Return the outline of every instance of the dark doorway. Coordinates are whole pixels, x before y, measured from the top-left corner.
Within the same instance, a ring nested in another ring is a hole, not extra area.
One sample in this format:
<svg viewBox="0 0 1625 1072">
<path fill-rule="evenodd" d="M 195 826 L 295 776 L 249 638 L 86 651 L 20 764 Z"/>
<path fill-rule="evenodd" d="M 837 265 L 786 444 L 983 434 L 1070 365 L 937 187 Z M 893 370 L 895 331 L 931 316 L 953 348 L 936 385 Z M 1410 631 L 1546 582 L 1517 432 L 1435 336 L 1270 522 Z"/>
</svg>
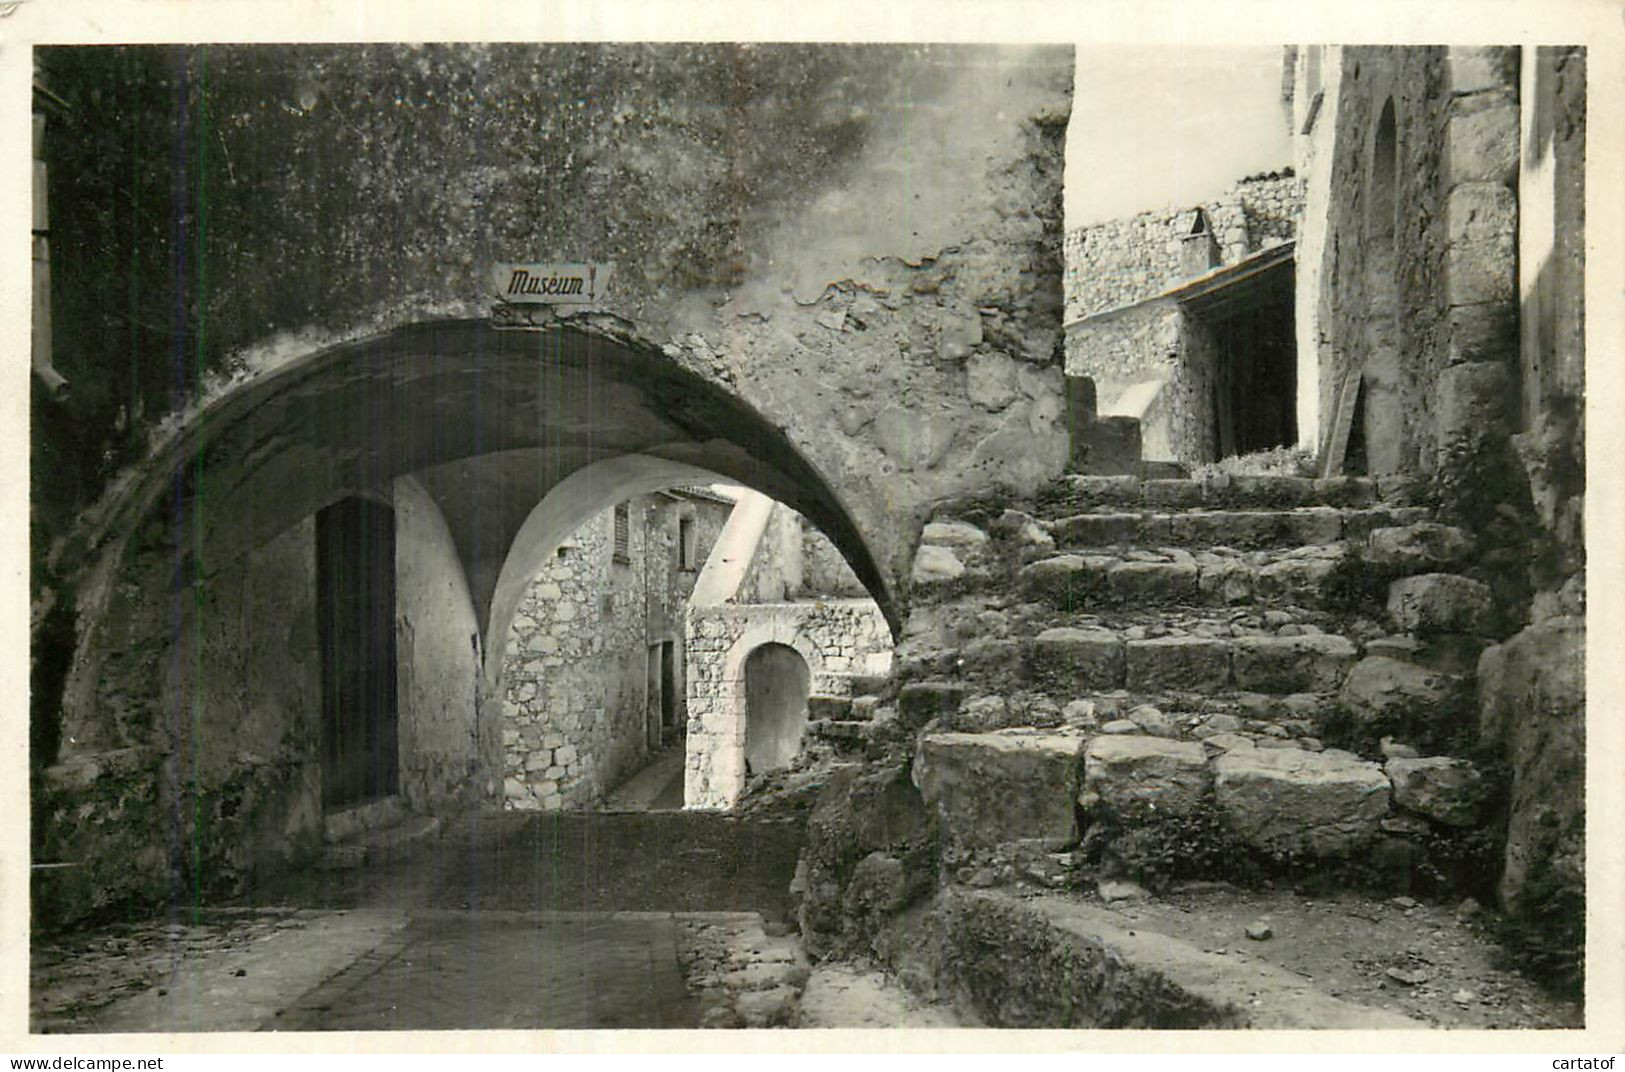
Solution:
<svg viewBox="0 0 1625 1072">
<path fill-rule="evenodd" d="M 1297 370 L 1292 272 L 1289 267 L 1259 276 L 1226 300 L 1215 300 L 1195 314 L 1195 320 L 1211 342 L 1213 357 L 1212 399 L 1214 457 L 1220 458 L 1286 446 L 1296 443 Z"/>
<path fill-rule="evenodd" d="M 666 641 L 661 644 L 662 690 L 662 726 L 673 728 L 678 727 L 678 685 L 676 679 L 675 650 L 674 642 Z"/>
<path fill-rule="evenodd" d="M 746 691 L 746 758 L 748 770 L 758 774 L 788 766 L 799 752 L 807 721 L 810 672 L 801 655 L 790 646 L 768 642 L 749 653 L 744 668 Z"/>
<path fill-rule="evenodd" d="M 395 517 L 391 507 L 352 497 L 320 511 L 317 520 L 318 626 L 322 652 L 323 696 L 323 802 L 328 809 L 357 804 L 396 793 L 398 785 L 395 613 Z"/>
</svg>

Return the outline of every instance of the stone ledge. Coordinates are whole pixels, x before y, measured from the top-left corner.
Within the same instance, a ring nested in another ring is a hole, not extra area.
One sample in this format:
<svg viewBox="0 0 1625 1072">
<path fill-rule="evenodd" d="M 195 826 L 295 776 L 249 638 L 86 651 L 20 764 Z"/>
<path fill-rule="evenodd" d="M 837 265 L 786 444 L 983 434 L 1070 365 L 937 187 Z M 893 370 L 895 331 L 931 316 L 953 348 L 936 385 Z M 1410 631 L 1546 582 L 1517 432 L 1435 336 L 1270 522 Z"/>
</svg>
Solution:
<svg viewBox="0 0 1625 1072">
<path fill-rule="evenodd" d="M 941 990 L 959 995 L 984 1022 L 997 1027 L 1108 1028 L 1420 1029 L 1427 1025 L 1392 1012 L 1349 1003 L 1320 991 L 1289 971 L 1254 959 L 1205 952 L 1182 939 L 1147 929 L 1141 922 L 1128 929 L 1122 916 L 1109 908 L 1052 895 L 1019 899 L 999 892 L 949 889 L 938 895 L 933 922 L 954 941 L 939 943 Z"/>
</svg>

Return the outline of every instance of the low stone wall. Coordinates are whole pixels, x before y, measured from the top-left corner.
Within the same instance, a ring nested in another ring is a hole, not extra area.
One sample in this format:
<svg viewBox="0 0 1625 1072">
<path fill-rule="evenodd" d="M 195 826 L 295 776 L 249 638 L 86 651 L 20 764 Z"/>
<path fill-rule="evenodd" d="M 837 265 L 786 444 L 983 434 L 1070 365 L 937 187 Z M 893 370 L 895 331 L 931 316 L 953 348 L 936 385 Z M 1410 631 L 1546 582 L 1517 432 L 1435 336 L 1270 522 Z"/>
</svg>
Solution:
<svg viewBox="0 0 1625 1072">
<path fill-rule="evenodd" d="M 851 675 L 885 673 L 891 666 L 892 637 L 876 602 L 867 599 L 689 608 L 684 639 L 688 656 L 688 724 L 685 804 L 692 808 L 722 809 L 731 808 L 744 788 L 746 712 L 744 668 L 747 655 L 764 644 L 775 643 L 794 648 L 805 660 L 811 675 L 811 694 L 849 694 Z"/>
<path fill-rule="evenodd" d="M 1066 340 L 1066 373 L 1070 376 L 1088 376 L 1095 382 L 1100 415 L 1127 415 L 1141 418 L 1142 458 L 1196 464 L 1212 460 L 1212 414 L 1207 402 L 1211 389 L 1214 349 L 1210 334 L 1189 320 L 1173 302 L 1149 302 L 1114 315 L 1077 321 L 1068 326 Z M 1157 379 L 1164 383 L 1150 407 L 1142 414 L 1126 414 L 1114 407 L 1128 387 Z"/>
</svg>

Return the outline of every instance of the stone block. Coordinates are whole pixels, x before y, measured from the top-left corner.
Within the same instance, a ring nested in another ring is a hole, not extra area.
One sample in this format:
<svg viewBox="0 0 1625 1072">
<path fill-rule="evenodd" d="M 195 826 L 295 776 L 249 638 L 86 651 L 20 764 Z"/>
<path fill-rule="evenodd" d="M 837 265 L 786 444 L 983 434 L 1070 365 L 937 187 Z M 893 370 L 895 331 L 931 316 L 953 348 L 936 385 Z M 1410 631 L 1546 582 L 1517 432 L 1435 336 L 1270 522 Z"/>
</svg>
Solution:
<svg viewBox="0 0 1625 1072">
<path fill-rule="evenodd" d="M 955 711 L 943 714 L 942 723 L 943 729 L 962 732 L 977 733 L 1004 728 L 1012 724 L 1011 714 L 1008 702 L 1003 695 L 984 695 L 972 698 L 961 704 Z"/>
<path fill-rule="evenodd" d="M 1441 448 L 1448 450 L 1475 449 L 1486 443 L 1506 436 L 1509 432 L 1514 390 L 1509 366 L 1499 363 L 1475 362 L 1450 366 L 1440 373 L 1436 398 L 1436 428 Z"/>
<path fill-rule="evenodd" d="M 1090 513 L 1072 516 L 1055 521 L 1050 525 L 1050 532 L 1061 546 L 1090 547 L 1136 543 L 1142 536 L 1142 515 L 1135 513 Z"/>
<path fill-rule="evenodd" d="M 1519 111 L 1516 99 L 1510 96 L 1496 98 L 1485 107 L 1464 109 L 1458 106 L 1447 121 L 1443 163 L 1446 183 L 1452 187 L 1474 182 L 1496 183 L 1510 188 L 1517 184 L 1520 156 L 1519 133 Z"/>
<path fill-rule="evenodd" d="M 1285 518 L 1285 528 L 1291 542 L 1303 546 L 1321 546 L 1337 542 L 1343 535 L 1343 516 L 1341 511 L 1328 507 L 1316 507 L 1294 511 Z"/>
<path fill-rule="evenodd" d="M 1415 524 L 1374 529 L 1368 536 L 1365 556 L 1368 562 L 1393 572 L 1443 569 L 1462 563 L 1472 555 L 1474 539 L 1466 530 L 1432 522 L 1422 522 Z"/>
<path fill-rule="evenodd" d="M 1213 511 L 1176 514 L 1170 520 L 1171 538 L 1178 543 L 1202 546 L 1215 545 L 1239 548 L 1266 546 L 1279 541 L 1285 532 L 1281 514 L 1264 511 Z"/>
<path fill-rule="evenodd" d="M 976 526 L 964 522 L 948 520 L 934 520 L 924 526 L 921 537 L 922 544 L 961 549 L 975 549 L 987 543 L 989 539 L 988 534 Z"/>
<path fill-rule="evenodd" d="M 1253 595 L 1255 576 L 1254 569 L 1242 560 L 1211 556 L 1197 558 L 1199 571 L 1198 586 L 1202 599 L 1208 603 L 1236 604 L 1250 601 Z"/>
<path fill-rule="evenodd" d="M 1066 418 L 1070 452 L 1069 459 L 1069 468 L 1080 472 L 1085 468 L 1087 457 L 1087 431 L 1098 419 L 1098 404 L 1096 388 L 1091 377 L 1067 375 L 1066 380 Z"/>
<path fill-rule="evenodd" d="M 1231 478 L 1226 495 L 1230 502 L 1261 507 L 1290 508 L 1305 505 L 1314 501 L 1315 490 L 1313 478 L 1278 475 L 1256 474 L 1234 474 Z"/>
<path fill-rule="evenodd" d="M 1489 587 L 1483 583 L 1457 574 L 1431 573 L 1400 578 L 1390 584 L 1386 609 L 1400 631 L 1423 635 L 1442 633 L 1482 634 L 1487 630 L 1492 608 L 1492 599 Z"/>
<path fill-rule="evenodd" d="M 904 469 L 922 470 L 932 468 L 947 455 L 960 423 L 957 419 L 944 415 L 928 415 L 893 405 L 880 412 L 875 421 L 875 434 L 880 447 Z"/>
<path fill-rule="evenodd" d="M 966 367 L 968 396 L 974 404 L 990 410 L 1001 410 L 1016 398 L 1018 391 L 1016 375 L 1017 364 L 1010 358 L 999 352 L 983 352 L 970 357 Z"/>
<path fill-rule="evenodd" d="M 1232 642 L 1232 672 L 1237 687 L 1246 690 L 1275 693 L 1328 692 L 1337 688 L 1344 674 L 1357 660 L 1357 651 L 1350 639 L 1334 634 L 1283 637 L 1277 636 L 1239 637 Z"/>
<path fill-rule="evenodd" d="M 951 714 L 958 709 L 964 698 L 964 686 L 954 682 L 918 681 L 903 685 L 898 694 L 898 707 L 899 715 L 904 724 L 912 728 L 921 726 L 935 718 Z"/>
<path fill-rule="evenodd" d="M 1446 356 L 1447 364 L 1487 361 L 1494 362 L 1512 361 L 1516 358 L 1519 344 L 1516 308 L 1508 303 L 1492 302 L 1481 304 L 1452 307 L 1449 311 L 1449 338 Z"/>
<path fill-rule="evenodd" d="M 1505 643 L 1487 650 L 1480 659 L 1478 687 L 1484 737 L 1500 744 L 1513 770 L 1505 863 L 1498 892 L 1504 909 L 1521 918 L 1537 912 L 1554 896 L 1574 896 L 1585 887 L 1586 619 L 1577 616 L 1553 618 L 1527 628 Z"/>
<path fill-rule="evenodd" d="M 1111 568 L 1107 574 L 1108 590 L 1113 599 L 1124 603 L 1147 604 L 1194 603 L 1199 600 L 1198 569 L 1194 562 L 1135 562 L 1121 563 Z"/>
<path fill-rule="evenodd" d="M 990 637 L 976 640 L 964 646 L 961 650 L 960 672 L 968 676 L 986 677 L 1019 672 L 1022 665 L 1022 645 L 1018 640 Z"/>
<path fill-rule="evenodd" d="M 1102 629 L 1081 629 L 1059 627 L 1046 630 L 1034 639 L 1031 657 L 1034 676 L 1049 683 L 1065 686 L 1073 691 L 1108 690 L 1123 687 L 1125 666 L 1123 642 L 1115 633 Z"/>
<path fill-rule="evenodd" d="M 1314 501 L 1328 506 L 1347 507 L 1366 507 L 1377 501 L 1375 484 L 1370 478 L 1362 477 L 1337 476 L 1314 479 Z"/>
<path fill-rule="evenodd" d="M 1198 482 L 1188 479 L 1151 479 L 1143 482 L 1142 487 L 1143 502 L 1148 506 L 1167 508 L 1186 509 L 1199 506 L 1202 501 L 1202 487 Z"/>
<path fill-rule="evenodd" d="M 1297 558 L 1277 561 L 1257 571 L 1253 586 L 1254 595 L 1260 600 L 1313 604 L 1321 598 L 1327 580 L 1336 568 L 1335 560 L 1323 558 Z"/>
<path fill-rule="evenodd" d="M 1134 474 L 1138 472 L 1141 455 L 1141 427 L 1138 419 L 1131 417 L 1110 416 L 1099 418 L 1084 430 L 1084 472 L 1099 475 Z"/>
<path fill-rule="evenodd" d="M 840 720 L 850 717 L 852 702 L 850 697 L 825 695 L 810 695 L 807 699 L 809 720 L 825 719 L 832 720 Z"/>
<path fill-rule="evenodd" d="M 1339 693 L 1339 704 L 1358 724 L 1372 729 L 1409 731 L 1426 729 L 1430 726 L 1446 725 L 1461 713 L 1464 703 L 1464 682 L 1460 677 L 1441 673 L 1407 662 L 1383 656 L 1369 656 L 1360 661 L 1348 674 Z"/>
<path fill-rule="evenodd" d="M 952 548 L 930 544 L 922 544 L 917 551 L 911 573 L 912 584 L 924 587 L 939 585 L 958 580 L 966 573 L 965 566 Z"/>
<path fill-rule="evenodd" d="M 1022 568 L 1017 577 L 1019 587 L 1027 597 L 1064 609 L 1082 608 L 1105 594 L 1108 569 L 1117 561 L 1109 558 L 1072 555 L 1060 555 L 1032 563 Z"/>
<path fill-rule="evenodd" d="M 1487 302 L 1516 302 L 1516 276 L 1517 202 L 1515 193 L 1502 183 L 1474 182 L 1456 186 L 1448 195 L 1445 210 L 1448 239 L 1446 254 L 1446 291 L 1448 305 L 1469 305 Z"/>
<path fill-rule="evenodd" d="M 1446 757 L 1392 758 L 1383 767 L 1393 786 L 1393 800 L 1399 806 L 1449 826 L 1470 827 L 1478 821 L 1487 790 L 1482 777 L 1474 766 L 1465 760 Z"/>
<path fill-rule="evenodd" d="M 1229 644 L 1220 640 L 1186 636 L 1127 641 L 1125 646 L 1126 686 L 1131 691 L 1185 691 L 1198 692 L 1221 689 L 1228 684 L 1230 669 Z"/>
<path fill-rule="evenodd" d="M 1201 744 L 1140 735 L 1099 736 L 1091 741 L 1084 756 L 1083 786 L 1078 803 L 1088 811 L 1103 810 L 1123 819 L 1188 815 L 1198 807 L 1208 787 L 1207 753 Z"/>
<path fill-rule="evenodd" d="M 1446 67 L 1449 89 L 1452 94 L 1464 94 L 1496 89 L 1516 87 L 1518 79 L 1518 48 L 1504 46 L 1450 46 L 1446 52 Z"/>
<path fill-rule="evenodd" d="M 927 803 L 938 812 L 944 840 L 958 847 L 989 847 L 1024 839 L 1051 839 L 1062 844 L 1076 841 L 1075 805 L 1084 740 L 1077 736 L 1010 732 L 969 734 L 953 733 L 930 734 L 921 738 L 912 770 L 913 781 Z"/>
<path fill-rule="evenodd" d="M 1215 799 L 1227 826 L 1246 843 L 1262 851 L 1325 858 L 1352 856 L 1380 833 L 1380 823 L 1390 808 L 1391 782 L 1375 764 L 1347 759 L 1329 752 L 1314 753 L 1298 749 L 1253 749 L 1230 750 L 1215 760 Z"/>
<path fill-rule="evenodd" d="M 1065 481 L 1073 500 L 1084 506 L 1132 506 L 1140 503 L 1142 494 L 1140 480 L 1133 474 L 1103 475 L 1075 474 L 1067 477 Z"/>
</svg>

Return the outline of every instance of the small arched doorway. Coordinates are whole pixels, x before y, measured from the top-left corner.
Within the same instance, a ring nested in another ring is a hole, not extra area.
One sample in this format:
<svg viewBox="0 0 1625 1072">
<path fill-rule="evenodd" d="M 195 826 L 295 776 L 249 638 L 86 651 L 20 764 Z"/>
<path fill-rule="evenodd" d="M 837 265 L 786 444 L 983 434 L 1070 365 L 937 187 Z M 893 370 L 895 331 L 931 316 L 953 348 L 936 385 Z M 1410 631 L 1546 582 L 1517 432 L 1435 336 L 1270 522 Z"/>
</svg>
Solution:
<svg viewBox="0 0 1625 1072">
<path fill-rule="evenodd" d="M 745 661 L 746 722 L 745 755 L 748 770 L 754 775 L 788 766 L 799 752 L 807 721 L 810 674 L 806 661 L 794 648 L 778 643 L 767 643 L 753 650 Z"/>
</svg>

